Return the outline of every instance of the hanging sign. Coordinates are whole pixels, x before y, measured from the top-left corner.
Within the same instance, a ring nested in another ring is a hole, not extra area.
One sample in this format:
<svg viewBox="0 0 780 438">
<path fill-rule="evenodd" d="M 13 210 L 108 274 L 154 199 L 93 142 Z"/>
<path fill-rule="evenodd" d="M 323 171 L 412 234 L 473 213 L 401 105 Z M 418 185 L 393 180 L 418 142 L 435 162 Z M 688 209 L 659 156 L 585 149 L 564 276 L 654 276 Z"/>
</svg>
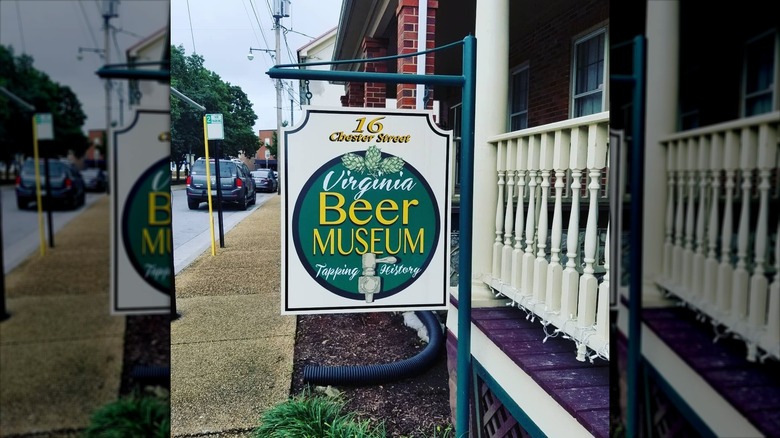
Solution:
<svg viewBox="0 0 780 438">
<path fill-rule="evenodd" d="M 282 314 L 293 314 L 446 309 L 449 284 L 450 255 L 450 230 L 452 136 L 436 126 L 430 112 L 364 109 L 311 109 L 305 113 L 303 123 L 296 128 L 284 132 L 280 157 L 287 182 L 283 203 Z"/>
<path fill-rule="evenodd" d="M 138 110 L 132 124 L 125 129 L 114 132 L 113 156 L 111 160 L 112 192 L 111 203 L 112 227 L 111 314 L 157 314 L 170 312 L 173 287 L 173 269 L 171 225 L 170 160 L 170 119 L 168 111 Z"/>
</svg>

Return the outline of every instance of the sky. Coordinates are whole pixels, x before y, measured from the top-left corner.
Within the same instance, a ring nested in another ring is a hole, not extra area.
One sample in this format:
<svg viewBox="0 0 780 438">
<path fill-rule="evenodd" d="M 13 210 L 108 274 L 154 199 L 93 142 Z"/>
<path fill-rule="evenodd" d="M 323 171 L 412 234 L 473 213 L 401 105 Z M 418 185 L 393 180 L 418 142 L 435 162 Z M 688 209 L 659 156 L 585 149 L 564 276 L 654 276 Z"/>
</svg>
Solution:
<svg viewBox="0 0 780 438">
<path fill-rule="evenodd" d="M 85 133 L 90 129 L 104 129 L 106 113 L 104 83 L 94 72 L 105 64 L 100 53 L 93 51 L 84 51 L 82 60 L 78 60 L 79 48 L 104 49 L 103 17 L 100 11 L 103 0 L 0 0 L 0 44 L 13 47 L 15 55 L 25 53 L 33 57 L 35 68 L 44 72 L 54 81 L 70 87 L 80 100 L 87 119 L 83 128 Z M 112 39 L 109 54 L 111 63 L 124 63 L 124 50 L 168 24 L 169 4 L 168 0 L 120 0 L 118 8 L 118 16 L 109 21 L 115 30 L 116 42 Z M 116 90 L 120 87 L 119 80 L 112 94 L 112 119 L 120 124 L 119 101 Z M 122 116 L 125 125 L 132 121 L 127 108 L 127 86 L 122 79 L 121 89 L 124 93 L 124 110 Z"/>
<path fill-rule="evenodd" d="M 204 57 L 205 67 L 216 73 L 225 81 L 242 88 L 252 103 L 258 118 L 254 127 L 255 131 L 276 128 L 276 94 L 273 80 L 265 73 L 275 64 L 271 54 L 261 51 L 253 51 L 254 58 L 251 62 L 246 58 L 250 47 L 258 49 L 275 49 L 274 21 L 270 11 L 274 4 L 274 0 L 226 0 L 221 2 L 201 0 L 171 0 L 171 40 L 173 45 L 184 47 L 185 55 L 196 53 Z M 293 0 L 290 6 L 290 16 L 281 19 L 281 63 L 296 63 L 297 49 L 338 26 L 342 0 Z M 289 121 L 291 104 L 288 92 L 290 80 L 284 80 L 287 84 L 282 95 L 282 118 Z M 300 118 L 297 81 L 293 81 L 294 96 L 292 121 L 295 125 Z"/>
</svg>

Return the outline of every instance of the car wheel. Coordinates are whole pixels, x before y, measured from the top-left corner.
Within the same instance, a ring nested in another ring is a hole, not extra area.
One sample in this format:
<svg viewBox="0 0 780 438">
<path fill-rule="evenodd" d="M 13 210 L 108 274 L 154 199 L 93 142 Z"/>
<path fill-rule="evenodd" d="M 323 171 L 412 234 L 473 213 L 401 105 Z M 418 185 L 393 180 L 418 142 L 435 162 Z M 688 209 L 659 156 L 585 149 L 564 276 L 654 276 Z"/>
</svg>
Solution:
<svg viewBox="0 0 780 438">
<path fill-rule="evenodd" d="M 238 203 L 239 210 L 244 211 L 247 209 L 249 200 L 248 198 L 248 194 L 245 192 L 243 199 Z"/>
<path fill-rule="evenodd" d="M 253 190 L 252 192 L 252 196 L 250 204 L 252 205 L 256 205 L 257 196 L 255 195 L 257 194 L 256 190 Z"/>
<path fill-rule="evenodd" d="M 188 207 L 191 210 L 195 210 L 199 208 L 200 202 L 196 200 L 190 199 L 189 198 L 187 199 Z"/>
<path fill-rule="evenodd" d="M 29 203 L 30 202 L 21 198 L 17 198 L 17 203 L 18 209 L 22 210 L 26 210 L 28 206 Z"/>
</svg>

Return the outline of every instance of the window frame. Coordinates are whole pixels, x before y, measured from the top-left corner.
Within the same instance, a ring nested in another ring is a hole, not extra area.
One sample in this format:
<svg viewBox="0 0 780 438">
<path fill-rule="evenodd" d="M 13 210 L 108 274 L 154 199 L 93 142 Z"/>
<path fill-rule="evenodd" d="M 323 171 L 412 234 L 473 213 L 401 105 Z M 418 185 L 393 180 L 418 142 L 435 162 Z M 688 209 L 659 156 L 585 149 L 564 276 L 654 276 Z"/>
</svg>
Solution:
<svg viewBox="0 0 780 438">
<path fill-rule="evenodd" d="M 601 112 L 608 111 L 609 66 L 609 39 L 608 26 L 604 25 L 600 25 L 599 27 L 574 38 L 572 43 L 571 62 L 570 99 L 570 118 L 583 117 L 576 114 L 576 105 L 577 99 L 600 92 L 601 96 Z M 576 95 L 577 71 L 577 49 L 579 44 L 596 37 L 601 34 L 604 34 L 604 46 L 603 50 L 604 54 L 603 62 L 602 81 L 600 89 Z"/>
<path fill-rule="evenodd" d="M 774 40 L 773 67 L 772 75 L 773 79 L 772 85 L 769 90 L 771 105 L 769 112 L 780 110 L 780 91 L 778 82 L 780 82 L 780 30 L 776 27 L 757 34 L 744 42 L 744 50 L 742 64 L 742 71 L 740 89 L 740 117 L 752 117 L 747 115 L 747 99 L 756 97 L 768 91 L 762 91 L 748 95 L 747 89 L 748 49 L 749 45 L 768 37 Z"/>
<path fill-rule="evenodd" d="M 510 132 L 514 131 L 512 128 L 512 118 L 519 115 L 525 114 L 526 118 L 526 127 L 517 130 L 527 129 L 529 127 L 528 123 L 529 119 L 529 111 L 530 79 L 530 63 L 527 61 L 511 69 L 509 73 L 509 98 L 507 102 L 507 131 Z M 528 92 L 526 95 L 526 110 L 515 113 L 512 112 L 513 99 L 515 92 L 514 86 L 515 82 L 514 80 L 515 76 L 523 72 L 523 71 L 527 72 L 526 83 Z"/>
</svg>

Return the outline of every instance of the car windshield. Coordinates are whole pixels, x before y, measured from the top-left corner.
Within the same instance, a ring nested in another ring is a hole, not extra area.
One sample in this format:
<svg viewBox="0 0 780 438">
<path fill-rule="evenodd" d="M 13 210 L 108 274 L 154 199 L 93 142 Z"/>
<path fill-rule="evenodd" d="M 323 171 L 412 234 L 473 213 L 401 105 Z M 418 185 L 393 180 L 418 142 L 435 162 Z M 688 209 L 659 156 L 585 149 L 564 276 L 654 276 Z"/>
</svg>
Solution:
<svg viewBox="0 0 780 438">
<path fill-rule="evenodd" d="M 51 176 L 61 176 L 65 171 L 65 164 L 54 160 L 49 160 L 49 171 Z M 24 162 L 23 173 L 28 174 L 34 174 L 35 171 L 34 166 L 34 162 L 31 160 Z M 42 159 L 39 164 L 39 171 L 41 176 L 45 176 L 45 164 Z"/>
<path fill-rule="evenodd" d="M 220 177 L 228 176 L 232 176 L 236 175 L 236 168 L 235 163 L 229 162 L 220 162 L 219 171 L 220 169 Z M 200 174 L 205 175 L 206 171 L 204 161 L 196 161 L 192 169 L 192 174 L 196 175 Z M 209 171 L 211 175 L 215 175 L 215 166 L 213 161 L 210 162 Z"/>
</svg>

